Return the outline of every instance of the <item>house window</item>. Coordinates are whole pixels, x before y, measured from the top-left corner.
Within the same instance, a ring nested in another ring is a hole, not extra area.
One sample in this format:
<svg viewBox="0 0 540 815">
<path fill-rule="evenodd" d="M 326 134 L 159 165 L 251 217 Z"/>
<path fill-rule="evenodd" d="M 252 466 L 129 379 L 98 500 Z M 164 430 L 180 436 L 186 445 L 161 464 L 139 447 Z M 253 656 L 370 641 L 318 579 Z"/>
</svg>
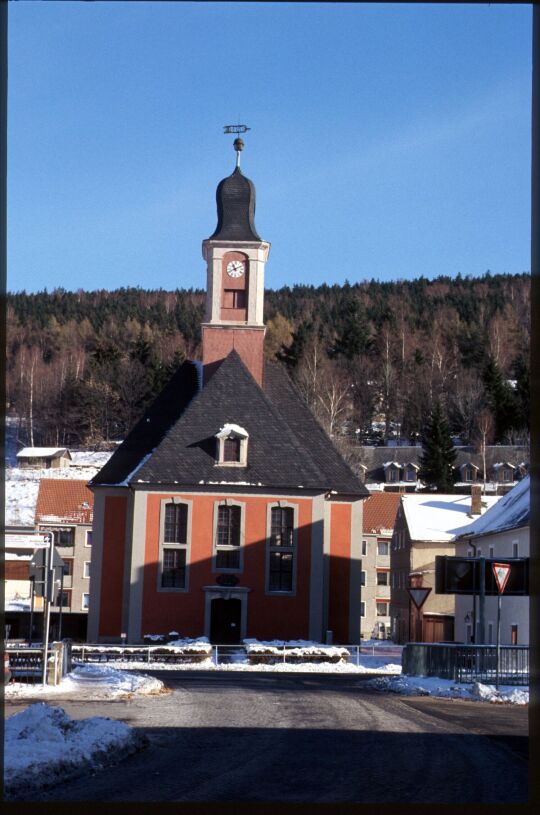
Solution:
<svg viewBox="0 0 540 815">
<path fill-rule="evenodd" d="M 385 585 L 384 586 L 388 585 L 388 572 L 384 571 L 377 571 L 377 585 L 381 586 Z"/>
<path fill-rule="evenodd" d="M 489 557 L 492 558 L 494 557 L 494 546 L 489 546 Z"/>
<path fill-rule="evenodd" d="M 73 559 L 71 558 L 64 558 L 63 561 L 63 570 L 64 576 L 71 576 L 73 573 Z"/>
<path fill-rule="evenodd" d="M 504 468 L 502 472 L 503 480 L 503 481 L 507 482 L 512 480 L 512 474 L 510 470 L 506 468 Z"/>
<path fill-rule="evenodd" d="M 82 609 L 86 609 L 86 611 L 89 607 L 89 600 L 90 596 L 89 593 L 83 593 L 82 596 Z"/>
<path fill-rule="evenodd" d="M 218 508 L 218 513 L 216 535 L 216 568 L 221 569 L 231 569 L 238 570 L 240 567 L 240 543 L 241 521 L 241 507 L 237 506 L 220 505 Z"/>
<path fill-rule="evenodd" d="M 226 462 L 240 462 L 240 452 L 241 440 L 237 437 L 229 437 L 224 440 L 223 447 L 223 460 Z"/>
<path fill-rule="evenodd" d="M 361 586 L 365 586 L 366 584 L 366 572 L 361 570 L 360 581 Z"/>
<path fill-rule="evenodd" d="M 362 554 L 363 556 L 367 555 L 367 540 L 362 540 Z"/>
<path fill-rule="evenodd" d="M 83 571 L 83 578 L 90 578 L 90 569 L 91 563 L 90 561 L 86 561 L 84 562 Z"/>
<path fill-rule="evenodd" d="M 406 481 L 410 481 L 408 482 L 414 481 L 414 471 L 411 469 L 407 469 L 405 472 L 405 477 Z"/>
<path fill-rule="evenodd" d="M 516 558 L 519 556 L 518 553 L 519 549 L 517 541 L 513 541 L 512 544 L 512 557 Z"/>
<path fill-rule="evenodd" d="M 74 528 L 63 528 L 61 529 L 54 530 L 54 542 L 56 546 L 74 546 Z"/>
<path fill-rule="evenodd" d="M 87 529 L 86 534 L 85 546 L 90 547 L 92 546 L 92 530 L 88 530 Z"/>
<path fill-rule="evenodd" d="M 389 481 L 393 482 L 398 480 L 397 478 L 398 474 L 395 468 L 389 468 L 388 473 L 388 481 Z"/>
<path fill-rule="evenodd" d="M 376 606 L 376 612 L 377 616 L 387 616 L 388 614 L 388 604 L 387 602 L 377 601 Z"/>
<path fill-rule="evenodd" d="M 71 603 L 71 591 L 64 590 L 62 591 L 58 591 L 56 599 L 55 605 L 59 607 L 66 608 L 70 607 Z"/>
<path fill-rule="evenodd" d="M 185 590 L 187 586 L 187 566 L 188 560 L 190 503 L 174 499 L 162 501 L 161 506 L 160 559 L 160 565 L 158 581 L 158 590 Z"/>
<path fill-rule="evenodd" d="M 379 541 L 377 545 L 377 554 L 381 556 L 387 556 L 389 553 L 389 546 L 387 542 Z"/>
<path fill-rule="evenodd" d="M 360 615 L 361 617 L 365 617 L 365 602 L 361 601 L 360 604 Z"/>
<path fill-rule="evenodd" d="M 296 544 L 295 539 L 295 511 L 293 507 L 275 506 L 271 508 L 270 523 L 269 562 L 269 579 L 268 588 L 270 592 L 278 591 L 287 592 L 292 592 L 294 583 L 294 564 Z"/>
</svg>

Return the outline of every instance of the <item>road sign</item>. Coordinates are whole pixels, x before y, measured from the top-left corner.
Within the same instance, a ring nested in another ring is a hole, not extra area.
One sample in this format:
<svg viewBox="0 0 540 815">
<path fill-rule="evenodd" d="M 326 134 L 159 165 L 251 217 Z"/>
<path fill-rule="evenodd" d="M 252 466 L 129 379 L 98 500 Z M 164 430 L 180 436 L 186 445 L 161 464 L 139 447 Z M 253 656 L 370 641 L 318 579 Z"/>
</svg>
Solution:
<svg viewBox="0 0 540 815">
<path fill-rule="evenodd" d="M 509 577 L 510 576 L 511 566 L 509 563 L 505 563 L 493 562 L 492 565 L 493 572 L 498 586 L 499 594 L 503 593 Z"/>
<path fill-rule="evenodd" d="M 413 602 L 418 610 L 423 605 L 432 589 L 429 587 L 424 588 L 406 588 Z"/>
</svg>

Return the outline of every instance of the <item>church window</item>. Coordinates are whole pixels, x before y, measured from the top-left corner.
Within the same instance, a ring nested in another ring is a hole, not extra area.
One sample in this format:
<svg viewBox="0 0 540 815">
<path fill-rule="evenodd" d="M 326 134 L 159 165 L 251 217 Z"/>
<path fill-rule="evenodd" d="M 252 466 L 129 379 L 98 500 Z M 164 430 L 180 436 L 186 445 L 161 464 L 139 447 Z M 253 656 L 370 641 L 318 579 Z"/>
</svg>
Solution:
<svg viewBox="0 0 540 815">
<path fill-rule="evenodd" d="M 297 507 L 289 506 L 280 501 L 280 505 L 269 507 L 268 566 L 268 589 L 269 593 L 280 592 L 294 592 L 296 565 L 297 533 Z"/>
<path fill-rule="evenodd" d="M 161 501 L 160 549 L 158 586 L 158 590 L 163 591 L 179 590 L 183 591 L 187 590 L 190 532 L 190 520 L 191 502 L 182 501 L 177 498 Z"/>
<path fill-rule="evenodd" d="M 237 570 L 241 569 L 240 556 L 242 513 L 242 508 L 237 505 L 219 505 L 217 512 L 217 519 L 215 543 L 216 553 L 216 567 L 218 570 L 227 569 Z"/>
</svg>

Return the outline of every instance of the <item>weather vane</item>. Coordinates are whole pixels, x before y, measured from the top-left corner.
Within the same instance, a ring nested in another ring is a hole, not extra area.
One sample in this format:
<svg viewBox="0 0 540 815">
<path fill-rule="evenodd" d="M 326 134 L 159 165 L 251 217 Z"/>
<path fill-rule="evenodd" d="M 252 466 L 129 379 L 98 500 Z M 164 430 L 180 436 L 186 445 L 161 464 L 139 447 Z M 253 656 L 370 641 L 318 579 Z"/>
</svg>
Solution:
<svg viewBox="0 0 540 815">
<path fill-rule="evenodd" d="M 236 125 L 232 125 L 224 126 L 224 134 L 238 134 L 247 132 L 251 129 L 245 125 L 241 124 Z M 241 138 L 237 137 L 233 144 L 234 150 L 235 148 L 237 154 L 236 165 L 239 169 L 240 165 L 240 153 L 244 147 L 244 143 Z"/>
</svg>

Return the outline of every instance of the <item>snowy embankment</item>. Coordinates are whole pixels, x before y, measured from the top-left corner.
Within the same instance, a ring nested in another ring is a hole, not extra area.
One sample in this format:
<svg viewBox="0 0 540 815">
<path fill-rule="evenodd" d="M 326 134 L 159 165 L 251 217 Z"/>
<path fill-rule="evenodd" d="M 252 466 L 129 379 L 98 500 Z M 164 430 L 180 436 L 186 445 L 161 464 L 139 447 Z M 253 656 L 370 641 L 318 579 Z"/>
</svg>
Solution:
<svg viewBox="0 0 540 815">
<path fill-rule="evenodd" d="M 470 701 L 480 701 L 498 704 L 506 704 L 527 705 L 529 701 L 529 687 L 507 686 L 500 686 L 498 690 L 492 685 L 487 685 L 479 683 L 470 684 L 460 683 L 435 677 L 426 677 L 402 675 L 397 677 L 377 677 L 367 681 L 363 686 L 382 692 L 390 692 L 402 695 L 416 695 L 460 699 Z"/>
<path fill-rule="evenodd" d="M 61 683 L 55 686 L 14 682 L 5 687 L 5 699 L 20 698 L 40 698 L 69 697 L 76 694 L 77 699 L 118 699 L 135 694 L 140 695 L 152 695 L 162 692 L 164 687 L 163 682 L 157 678 L 134 673 L 127 673 L 118 666 L 114 668 L 108 666 L 80 665 L 62 679 Z M 148 665 L 142 667 L 147 669 Z"/>
<path fill-rule="evenodd" d="M 6 798 L 16 798 L 18 792 L 24 789 L 25 793 L 56 784 L 60 781 L 117 761 L 146 745 L 146 738 L 124 723 L 100 717 L 93 717 L 79 721 L 72 720 L 62 708 L 49 706 L 42 702 L 33 705 L 9 718 L 5 723 L 4 786 Z"/>
<path fill-rule="evenodd" d="M 8 718 L 5 724 L 4 779 L 6 798 L 16 798 L 18 791 L 30 791 L 54 785 L 65 779 L 101 768 L 143 748 L 147 742 L 146 737 L 138 733 L 125 723 L 101 717 L 93 717 L 77 721 L 70 718 L 63 709 L 40 702 Z M 78 701 L 86 700 L 127 698 L 135 694 L 155 694 L 163 691 L 163 683 L 158 679 L 133 673 L 127 673 L 105 666 L 81 666 L 65 677 L 58 686 L 48 686 L 13 683 L 6 687 L 6 698 L 38 698 L 50 700 L 55 697 L 76 697 Z"/>
</svg>

